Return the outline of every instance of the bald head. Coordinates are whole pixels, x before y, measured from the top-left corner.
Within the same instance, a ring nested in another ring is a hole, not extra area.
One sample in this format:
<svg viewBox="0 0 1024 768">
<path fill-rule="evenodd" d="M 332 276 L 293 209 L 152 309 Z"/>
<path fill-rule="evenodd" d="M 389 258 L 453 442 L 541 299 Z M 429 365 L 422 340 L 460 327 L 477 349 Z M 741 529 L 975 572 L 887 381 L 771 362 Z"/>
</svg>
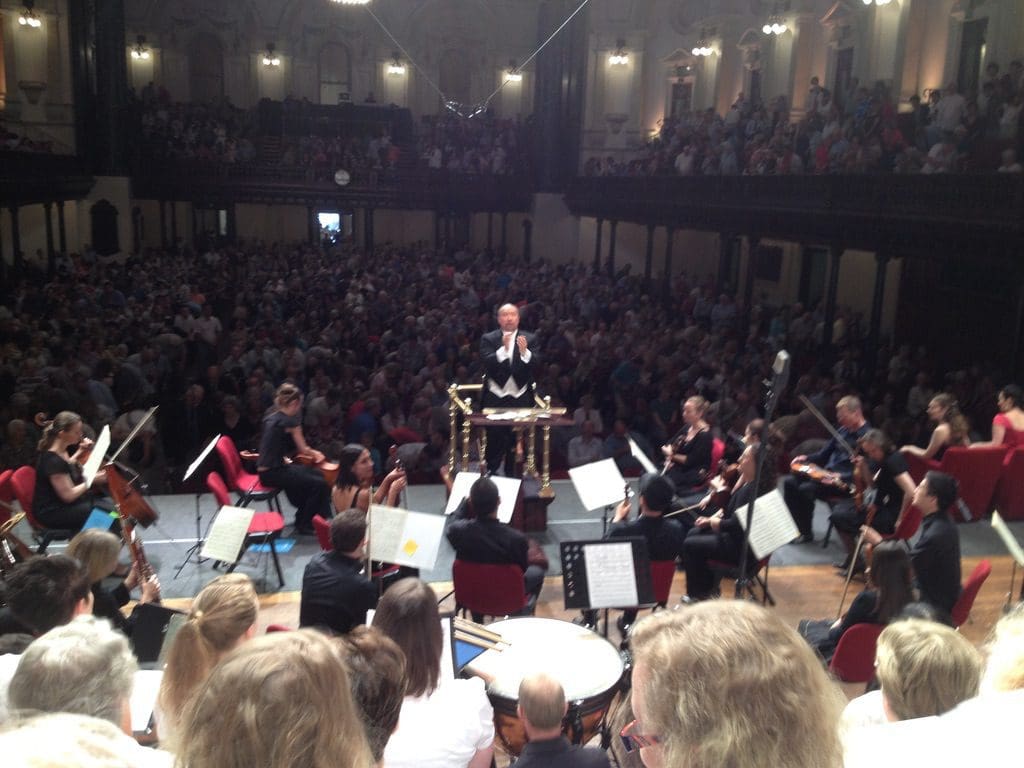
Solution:
<svg viewBox="0 0 1024 768">
<path fill-rule="evenodd" d="M 563 718 L 567 709 L 566 699 L 561 684 L 551 676 L 543 673 L 536 673 L 525 677 L 519 687 L 519 713 L 529 731 L 540 733 L 548 731 L 560 731 Z"/>
</svg>

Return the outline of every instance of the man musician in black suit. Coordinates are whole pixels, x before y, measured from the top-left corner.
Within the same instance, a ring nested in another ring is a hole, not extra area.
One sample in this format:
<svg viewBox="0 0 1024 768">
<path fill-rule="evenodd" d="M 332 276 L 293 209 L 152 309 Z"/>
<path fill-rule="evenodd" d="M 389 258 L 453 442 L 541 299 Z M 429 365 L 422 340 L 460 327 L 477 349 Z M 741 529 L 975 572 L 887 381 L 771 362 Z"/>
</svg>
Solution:
<svg viewBox="0 0 1024 768">
<path fill-rule="evenodd" d="M 482 406 L 486 408 L 528 408 L 533 406 L 534 371 L 538 370 L 539 360 L 533 334 L 519 330 L 520 313 L 514 304 L 503 304 L 497 314 L 499 329 L 483 334 L 480 343 L 480 352 L 486 375 L 482 397 Z M 513 450 L 515 441 L 511 427 L 490 427 L 487 433 L 487 449 L 484 459 L 490 472 L 495 473 L 504 462 L 506 476 L 511 476 L 514 466 Z"/>
</svg>

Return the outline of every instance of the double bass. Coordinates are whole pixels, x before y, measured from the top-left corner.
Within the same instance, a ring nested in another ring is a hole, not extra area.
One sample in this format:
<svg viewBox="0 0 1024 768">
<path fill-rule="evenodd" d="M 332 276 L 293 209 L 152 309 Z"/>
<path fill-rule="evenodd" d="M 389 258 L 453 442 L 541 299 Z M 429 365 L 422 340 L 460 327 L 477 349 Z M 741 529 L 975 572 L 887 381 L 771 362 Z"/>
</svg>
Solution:
<svg viewBox="0 0 1024 768">
<path fill-rule="evenodd" d="M 141 582 L 156 578 L 156 572 L 146 556 L 142 541 L 136 533 L 137 526 L 147 527 L 157 520 L 158 515 L 141 494 L 134 487 L 132 483 L 124 478 L 115 464 L 106 465 L 108 487 L 115 502 L 115 508 L 119 517 L 122 538 L 129 552 L 131 560 L 139 575 Z"/>
</svg>

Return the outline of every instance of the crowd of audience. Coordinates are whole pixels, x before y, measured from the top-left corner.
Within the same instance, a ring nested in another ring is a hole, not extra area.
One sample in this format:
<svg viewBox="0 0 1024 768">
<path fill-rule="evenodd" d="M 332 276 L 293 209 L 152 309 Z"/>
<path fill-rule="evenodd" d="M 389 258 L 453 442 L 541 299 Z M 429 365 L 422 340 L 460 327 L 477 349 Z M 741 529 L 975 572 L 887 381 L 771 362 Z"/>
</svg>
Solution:
<svg viewBox="0 0 1024 768">
<path fill-rule="evenodd" d="M 886 84 L 879 82 L 869 89 L 853 78 L 843 94 L 833 94 L 812 77 L 803 116 L 793 121 L 788 96 L 779 96 L 771 103 L 748 98 L 741 92 L 724 116 L 711 109 L 695 110 L 664 119 L 657 135 L 639 156 L 627 160 L 591 157 L 582 169 L 585 176 L 686 175 L 779 175 L 871 173 L 942 173 L 962 170 L 1020 172 L 1018 157 L 1024 82 L 1021 63 L 1015 60 L 1007 73 L 1000 75 L 998 63 L 989 63 L 978 93 L 961 95 L 954 82 L 929 92 L 925 103 L 916 95 L 909 99 L 909 109 L 900 115 Z"/>
<path fill-rule="evenodd" d="M 132 448 L 154 490 L 166 489 L 167 469 L 187 464 L 213 433 L 230 434 L 240 447 L 255 447 L 259 426 L 277 385 L 290 378 L 307 394 L 303 421 L 309 443 L 332 456 L 344 442 L 364 442 L 385 456 L 391 432 L 422 445 L 422 470 L 433 473 L 444 461 L 448 433 L 447 385 L 478 381 L 481 363 L 477 353 L 478 335 L 494 326 L 493 308 L 507 301 L 522 303 L 523 327 L 537 330 L 542 364 L 537 389 L 596 427 L 595 436 L 627 468 L 626 433 L 648 446 L 660 446 L 679 429 L 682 396 L 699 393 L 713 403 L 708 419 L 723 434 L 741 434 L 762 403 L 764 379 L 777 349 L 788 348 L 795 362 L 793 385 L 781 404 L 781 415 L 799 413 L 801 393 L 827 412 L 837 395 L 856 390 L 869 405 L 865 416 L 898 444 L 926 443 L 930 396 L 945 389 L 957 399 L 974 437 L 987 437 L 1003 372 L 981 363 L 943 374 L 927 349 L 882 345 L 876 361 L 865 358 L 863 317 L 843 307 L 837 312 L 829 356 L 818 350 L 823 326 L 821 306 L 772 306 L 760 299 L 747 311 L 728 293 L 716 296 L 711 281 L 680 273 L 670 285 L 669 309 L 650 299 L 638 277 L 595 274 L 581 264 L 516 263 L 463 249 L 448 255 L 426 246 L 380 246 L 372 259 L 345 245 L 326 252 L 314 246 L 250 243 L 217 251 L 175 254 L 152 251 L 122 263 L 100 260 L 90 253 L 61 261 L 58 281 L 31 272 L 11 288 L 0 307 L 0 418 L 6 427 L 0 441 L 0 462 L 4 467 L 34 462 L 39 433 L 35 413 L 79 412 L 93 431 L 111 423 L 116 443 L 149 404 L 162 404 L 156 423 Z M 567 444 L 576 432 L 554 431 L 555 466 L 567 466 Z M 803 432 L 803 422 L 793 427 L 794 440 L 822 435 Z"/>
<path fill-rule="evenodd" d="M 434 170 L 480 175 L 524 175 L 529 168 L 529 124 L 508 118 L 499 118 L 488 112 L 469 118 L 449 112 L 436 116 L 423 116 L 419 127 L 417 145 L 421 166 Z"/>
<path fill-rule="evenodd" d="M 53 145 L 52 141 L 34 140 L 8 129 L 4 121 L 0 119 L 0 150 L 36 153 L 53 153 Z"/>
</svg>

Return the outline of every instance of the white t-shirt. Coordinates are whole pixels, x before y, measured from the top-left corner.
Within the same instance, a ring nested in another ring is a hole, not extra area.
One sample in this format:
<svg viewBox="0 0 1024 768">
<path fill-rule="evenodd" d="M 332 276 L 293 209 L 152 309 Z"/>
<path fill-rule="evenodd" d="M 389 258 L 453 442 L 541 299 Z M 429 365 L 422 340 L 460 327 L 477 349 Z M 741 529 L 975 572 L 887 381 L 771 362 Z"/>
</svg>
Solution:
<svg viewBox="0 0 1024 768">
<path fill-rule="evenodd" d="M 406 697 L 402 706 L 398 727 L 388 742 L 383 757 L 383 768 L 456 768 L 467 766 L 477 750 L 489 747 L 494 739 L 493 711 L 481 678 L 442 680 L 438 688 L 429 696 Z"/>
</svg>

